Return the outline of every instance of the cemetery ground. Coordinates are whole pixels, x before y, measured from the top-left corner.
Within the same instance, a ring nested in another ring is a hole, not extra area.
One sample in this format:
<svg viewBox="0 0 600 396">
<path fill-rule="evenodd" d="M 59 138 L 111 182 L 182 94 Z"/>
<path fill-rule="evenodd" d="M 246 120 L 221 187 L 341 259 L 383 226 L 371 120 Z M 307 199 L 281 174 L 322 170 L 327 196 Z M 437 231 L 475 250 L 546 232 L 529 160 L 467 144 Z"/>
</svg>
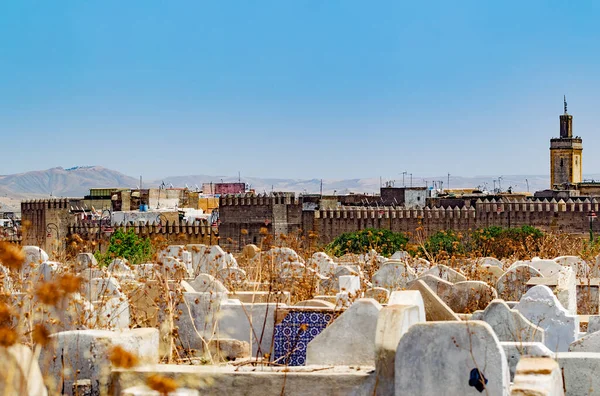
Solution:
<svg viewBox="0 0 600 396">
<path fill-rule="evenodd" d="M 265 232 L 259 244 L 246 244 L 240 252 L 230 253 L 215 245 L 171 245 L 165 240 L 148 240 L 117 230 L 106 252 L 99 254 L 93 242 L 71 237 L 66 248 L 47 252 L 36 246 L 21 246 L 0 241 L 0 373 L 0 395 L 511 395 L 600 395 L 600 244 L 569 235 L 545 234 L 530 227 L 509 230 L 492 227 L 463 234 L 447 231 L 428 236 L 394 234 L 384 230 L 366 230 L 339 238 L 327 246 L 316 246 L 314 235 L 273 237 Z"/>
</svg>

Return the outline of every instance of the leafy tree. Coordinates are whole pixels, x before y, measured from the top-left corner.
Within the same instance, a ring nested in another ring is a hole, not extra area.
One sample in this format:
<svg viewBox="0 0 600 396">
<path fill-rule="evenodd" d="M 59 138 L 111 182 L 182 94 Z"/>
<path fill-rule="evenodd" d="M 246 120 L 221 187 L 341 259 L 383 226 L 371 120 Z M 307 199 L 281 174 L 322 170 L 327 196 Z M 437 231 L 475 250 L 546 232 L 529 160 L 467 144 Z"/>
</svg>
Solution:
<svg viewBox="0 0 600 396">
<path fill-rule="evenodd" d="M 357 232 L 344 233 L 333 240 L 325 249 L 336 256 L 341 256 L 347 253 L 352 253 L 359 254 L 367 252 L 372 249 L 376 250 L 380 254 L 384 256 L 389 256 L 399 250 L 403 250 L 406 246 L 408 239 L 403 233 L 395 233 L 389 230 L 368 228 Z"/>
<path fill-rule="evenodd" d="M 108 265 L 114 258 L 122 258 L 126 259 L 132 264 L 138 264 L 146 262 L 152 258 L 153 252 L 153 248 L 149 238 L 141 238 L 131 229 L 125 233 L 118 228 L 111 236 L 108 249 L 107 249 L 106 253 L 96 252 L 95 255 L 98 261 L 102 265 Z"/>
</svg>

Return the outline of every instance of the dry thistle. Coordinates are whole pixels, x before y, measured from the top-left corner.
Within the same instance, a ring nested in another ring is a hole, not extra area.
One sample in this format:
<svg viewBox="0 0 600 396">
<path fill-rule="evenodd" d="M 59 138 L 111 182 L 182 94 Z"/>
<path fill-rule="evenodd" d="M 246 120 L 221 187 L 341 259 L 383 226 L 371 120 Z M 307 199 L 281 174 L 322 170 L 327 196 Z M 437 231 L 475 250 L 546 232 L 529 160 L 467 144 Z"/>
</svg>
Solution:
<svg viewBox="0 0 600 396">
<path fill-rule="evenodd" d="M 80 277 L 70 274 L 63 274 L 58 280 L 58 286 L 64 293 L 69 294 L 78 292 L 80 290 L 81 282 L 82 281 Z"/>
<path fill-rule="evenodd" d="M 57 284 L 53 282 L 41 282 L 37 287 L 35 291 L 35 296 L 44 304 L 54 306 L 58 304 L 61 299 L 63 295 Z"/>
<path fill-rule="evenodd" d="M 109 359 L 114 366 L 123 368 L 128 369 L 133 367 L 137 365 L 139 361 L 137 357 L 120 346 L 117 345 L 112 348 L 109 353 Z"/>
<path fill-rule="evenodd" d="M 0 327 L 0 346 L 7 347 L 14 345 L 17 341 L 18 336 L 15 330 L 11 328 L 7 327 Z"/>
<path fill-rule="evenodd" d="M 16 245 L 6 242 L 0 241 L 0 262 L 5 266 L 13 270 L 20 270 L 25 260 L 25 255 L 21 249 Z"/>
<path fill-rule="evenodd" d="M 35 343 L 43 346 L 47 344 L 50 340 L 50 333 L 48 329 L 42 324 L 36 324 L 33 329 L 32 332 L 32 338 L 34 342 Z"/>
<path fill-rule="evenodd" d="M 11 323 L 13 315 L 13 311 L 12 311 L 11 307 L 4 303 L 0 303 L 0 325 L 6 325 Z"/>
<path fill-rule="evenodd" d="M 147 379 L 147 384 L 151 389 L 156 391 L 162 394 L 162 395 L 166 395 L 176 390 L 178 386 L 176 382 L 173 379 L 156 374 L 151 374 Z"/>
</svg>

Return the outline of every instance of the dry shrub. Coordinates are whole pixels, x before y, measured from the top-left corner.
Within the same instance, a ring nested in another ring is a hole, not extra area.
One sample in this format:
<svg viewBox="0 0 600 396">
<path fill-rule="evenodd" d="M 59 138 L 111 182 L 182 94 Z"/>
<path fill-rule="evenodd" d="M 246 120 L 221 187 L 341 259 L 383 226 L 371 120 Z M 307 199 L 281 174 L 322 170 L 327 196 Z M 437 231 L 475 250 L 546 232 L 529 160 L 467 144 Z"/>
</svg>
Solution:
<svg viewBox="0 0 600 396">
<path fill-rule="evenodd" d="M 32 336 L 33 342 L 42 346 L 47 345 L 50 339 L 50 332 L 45 325 L 39 323 L 35 325 L 32 332 Z"/>
<path fill-rule="evenodd" d="M 16 271 L 20 270 L 25 260 L 25 255 L 20 246 L 4 241 L 0 241 L 0 263 L 12 270 Z"/>
<path fill-rule="evenodd" d="M 155 391 L 159 392 L 162 395 L 166 395 L 174 391 L 179 387 L 174 379 L 157 374 L 153 374 L 147 377 L 147 383 L 148 387 Z"/>
<path fill-rule="evenodd" d="M 139 361 L 137 357 L 120 346 L 117 345 L 112 348 L 109 353 L 109 359 L 113 366 L 122 368 L 129 369 L 138 365 Z"/>
</svg>

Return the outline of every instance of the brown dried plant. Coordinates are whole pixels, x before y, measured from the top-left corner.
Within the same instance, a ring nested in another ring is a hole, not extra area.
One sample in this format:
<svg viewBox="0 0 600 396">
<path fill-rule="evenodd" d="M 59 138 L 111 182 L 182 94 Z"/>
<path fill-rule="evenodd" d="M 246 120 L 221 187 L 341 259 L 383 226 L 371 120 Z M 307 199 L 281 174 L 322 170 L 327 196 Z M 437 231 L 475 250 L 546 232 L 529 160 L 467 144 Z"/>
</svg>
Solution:
<svg viewBox="0 0 600 396">
<path fill-rule="evenodd" d="M 109 359 L 113 366 L 121 368 L 129 369 L 134 367 L 138 365 L 139 361 L 138 357 L 130 352 L 118 345 L 111 348 L 109 352 Z"/>
</svg>

